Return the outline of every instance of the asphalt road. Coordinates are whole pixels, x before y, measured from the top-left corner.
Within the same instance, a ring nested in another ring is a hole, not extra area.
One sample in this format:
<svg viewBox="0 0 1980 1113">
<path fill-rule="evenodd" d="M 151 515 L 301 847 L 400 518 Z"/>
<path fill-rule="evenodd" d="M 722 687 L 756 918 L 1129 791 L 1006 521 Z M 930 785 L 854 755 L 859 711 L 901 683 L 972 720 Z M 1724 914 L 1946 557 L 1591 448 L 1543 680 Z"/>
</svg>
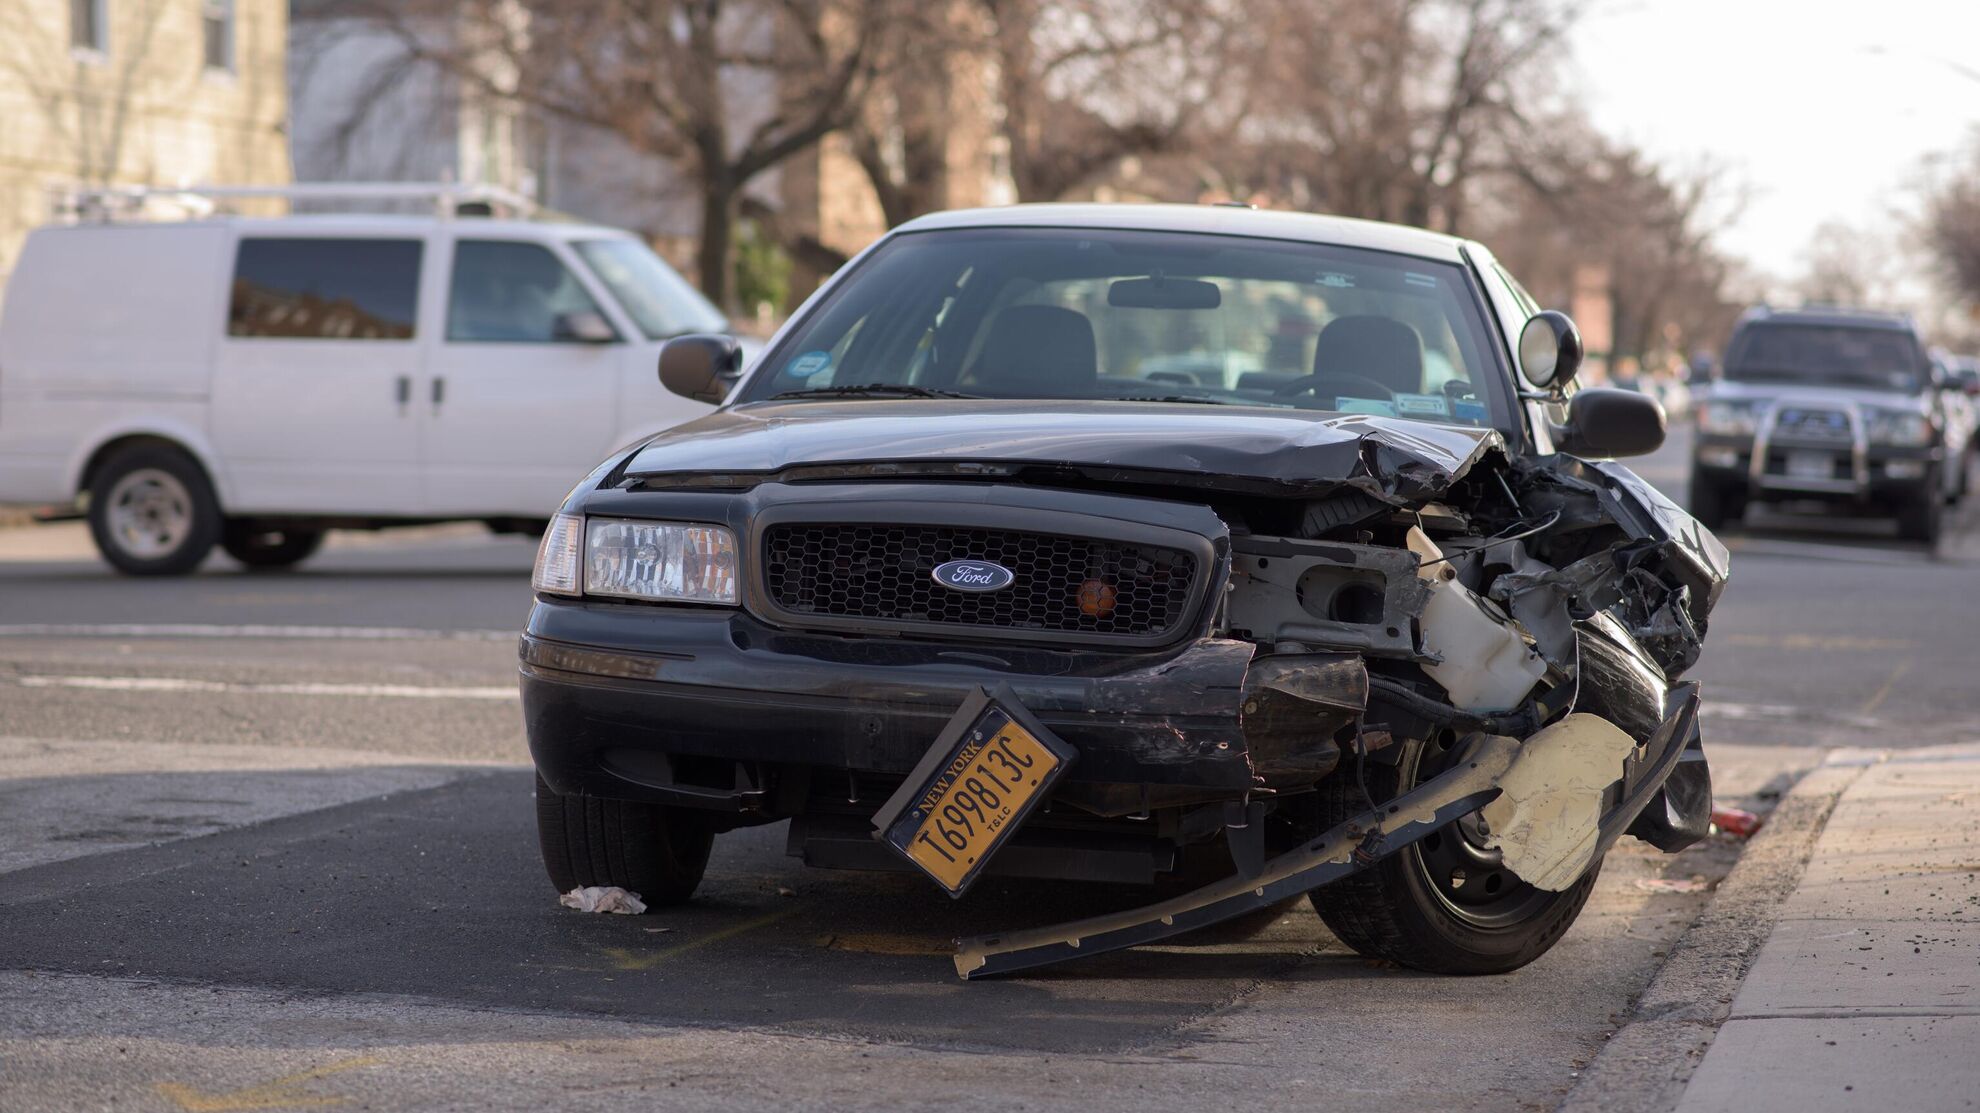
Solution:
<svg viewBox="0 0 1980 1113">
<path fill-rule="evenodd" d="M 378 1107 L 539 1108 L 545 1105 L 817 1106 L 1182 1108 L 1325 1097 L 1372 1109 L 1550 1107 L 1608 1035 L 1737 855 L 1729 840 L 1667 858 L 1624 841 L 1576 929 L 1546 958 L 1504 979 L 1435 979 L 1364 962 L 1343 949 L 1302 904 L 1217 933 L 996 982 L 957 984 L 945 953 L 955 935 L 1055 921 L 1135 903 L 1131 891 L 1047 884 L 993 884 L 957 903 L 910 878 L 806 871 L 783 854 L 781 827 L 723 836 L 701 896 L 691 907 L 638 917 L 583 916 L 559 908 L 535 858 L 526 758 L 511 684 L 532 545 L 458 529 L 345 540 L 295 574 L 243 574 L 221 559 L 182 582 L 115 578 L 56 529 L 0 536 L 0 1110 L 112 1105 L 142 1109 L 273 1108 L 333 1100 Z M 1936 553 L 1896 543 L 1880 523 L 1768 519 L 1732 536 L 1736 571 L 1698 668 L 1722 796 L 1758 803 L 1826 746 L 1963 740 L 1980 696 L 1965 674 L 1978 543 L 1970 509 Z M 1682 487 L 1682 442 L 1640 463 L 1653 482 Z"/>
</svg>

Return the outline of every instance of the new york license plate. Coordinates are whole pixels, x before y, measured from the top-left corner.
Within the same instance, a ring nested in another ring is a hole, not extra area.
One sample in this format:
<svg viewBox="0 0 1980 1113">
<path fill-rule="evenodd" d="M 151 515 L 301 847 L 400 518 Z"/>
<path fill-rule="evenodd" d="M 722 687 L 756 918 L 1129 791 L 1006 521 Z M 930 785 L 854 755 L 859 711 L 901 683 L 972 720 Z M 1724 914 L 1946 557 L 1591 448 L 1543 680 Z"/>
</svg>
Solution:
<svg viewBox="0 0 1980 1113">
<path fill-rule="evenodd" d="M 963 895 L 1077 754 L 1015 705 L 981 692 L 967 700 L 905 783 L 875 817 L 876 835 L 956 897 Z"/>
</svg>

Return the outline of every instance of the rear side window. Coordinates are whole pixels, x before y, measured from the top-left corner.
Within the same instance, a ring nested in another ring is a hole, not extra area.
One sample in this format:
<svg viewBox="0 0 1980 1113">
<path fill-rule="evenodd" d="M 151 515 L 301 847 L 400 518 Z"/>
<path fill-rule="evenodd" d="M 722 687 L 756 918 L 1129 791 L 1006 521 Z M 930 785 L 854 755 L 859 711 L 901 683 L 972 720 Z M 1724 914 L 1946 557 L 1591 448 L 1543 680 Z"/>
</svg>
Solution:
<svg viewBox="0 0 1980 1113">
<path fill-rule="evenodd" d="M 227 333 L 235 337 L 352 340 L 406 340 L 414 337 L 418 283 L 423 244 L 419 240 L 283 238 L 243 238 L 237 250 Z"/>
<path fill-rule="evenodd" d="M 451 280 L 446 338 L 458 342 L 552 343 L 581 341 L 570 331 L 569 318 L 580 313 L 602 316 L 595 302 L 570 271 L 553 253 L 540 245 L 515 241 L 460 240 L 456 245 Z"/>
</svg>

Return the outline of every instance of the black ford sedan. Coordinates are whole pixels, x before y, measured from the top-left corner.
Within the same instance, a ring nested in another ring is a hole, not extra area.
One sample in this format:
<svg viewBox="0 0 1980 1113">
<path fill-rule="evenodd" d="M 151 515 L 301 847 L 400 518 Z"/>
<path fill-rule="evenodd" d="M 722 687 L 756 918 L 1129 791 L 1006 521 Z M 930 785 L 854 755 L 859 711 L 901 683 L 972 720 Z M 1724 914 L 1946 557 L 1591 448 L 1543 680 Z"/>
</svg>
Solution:
<svg viewBox="0 0 1980 1113">
<path fill-rule="evenodd" d="M 955 958 L 965 978 L 994 974 L 1159 939 L 1305 893 L 1340 938 L 1366 954 L 1449 974 L 1508 971 L 1545 953 L 1580 912 L 1607 849 L 1626 834 L 1675 851 L 1706 832 L 1711 798 L 1690 668 L 1729 570 L 1716 538 L 1611 458 L 1654 450 L 1665 433 L 1662 410 L 1639 394 L 1574 387 L 1582 347 L 1569 319 L 1540 309 L 1480 244 L 1393 225 L 1220 206 L 1028 206 L 933 215 L 892 231 L 813 296 L 744 375 L 734 342 L 713 335 L 670 341 L 658 369 L 669 389 L 726 405 L 611 458 L 574 490 L 544 537 L 520 656 L 543 854 L 555 886 L 621 885 L 657 905 L 691 899 L 717 834 L 740 826 L 789 821 L 789 850 L 816 867 L 910 870 L 959 899 L 984 875 L 1136 882 L 1205 878 L 1179 895 L 1077 924 L 986 926 Z"/>
</svg>

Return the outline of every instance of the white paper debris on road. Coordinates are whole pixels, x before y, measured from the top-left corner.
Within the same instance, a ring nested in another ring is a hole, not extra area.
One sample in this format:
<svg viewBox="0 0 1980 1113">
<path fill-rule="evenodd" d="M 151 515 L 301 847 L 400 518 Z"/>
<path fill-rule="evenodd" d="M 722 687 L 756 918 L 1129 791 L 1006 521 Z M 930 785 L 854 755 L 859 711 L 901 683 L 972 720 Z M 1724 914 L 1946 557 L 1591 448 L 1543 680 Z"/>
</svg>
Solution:
<svg viewBox="0 0 1980 1113">
<path fill-rule="evenodd" d="M 644 914 L 646 906 L 639 895 L 618 887 L 591 886 L 574 889 L 560 896 L 560 905 L 588 913 L 612 913 L 632 915 Z"/>
</svg>

